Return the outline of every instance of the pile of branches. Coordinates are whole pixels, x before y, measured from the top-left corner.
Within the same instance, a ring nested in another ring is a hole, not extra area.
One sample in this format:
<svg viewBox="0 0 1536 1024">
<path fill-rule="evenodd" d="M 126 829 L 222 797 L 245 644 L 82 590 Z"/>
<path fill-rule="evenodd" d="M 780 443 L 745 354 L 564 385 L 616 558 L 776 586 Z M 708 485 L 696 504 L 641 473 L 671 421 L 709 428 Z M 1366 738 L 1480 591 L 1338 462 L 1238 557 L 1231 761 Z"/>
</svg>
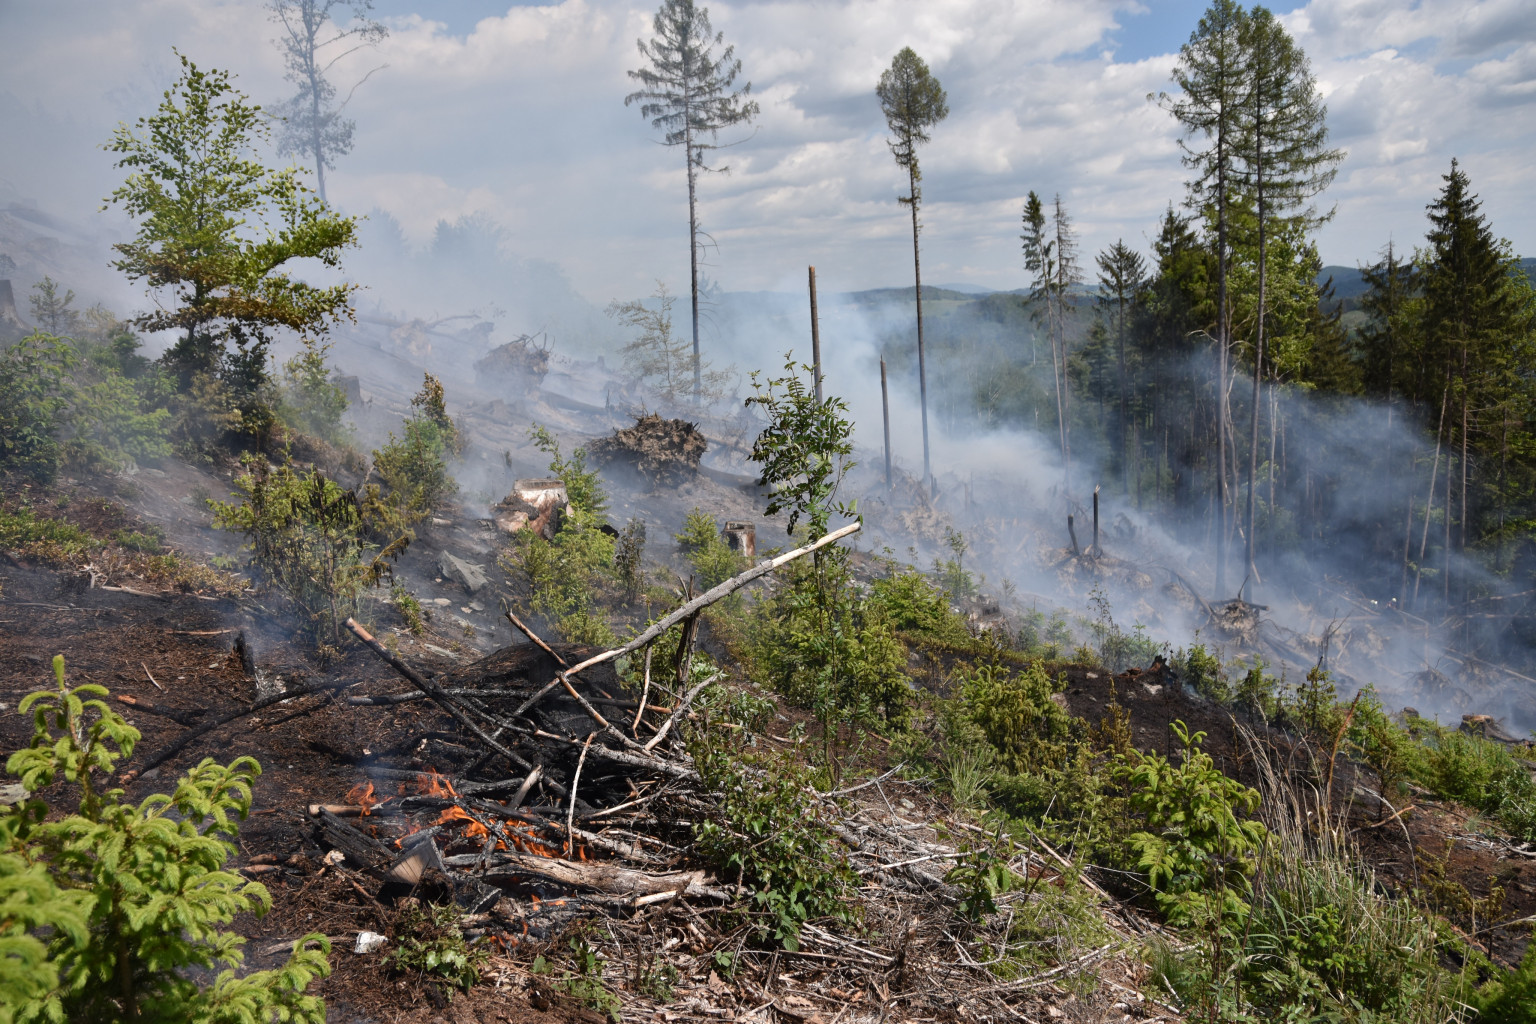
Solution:
<svg viewBox="0 0 1536 1024">
<path fill-rule="evenodd" d="M 640 416 L 632 427 L 617 429 L 611 437 L 597 439 L 588 445 L 588 453 L 599 465 L 618 464 L 629 465 L 654 486 L 672 486 L 694 478 L 709 442 L 696 425 L 682 419 L 664 419 L 657 413 Z"/>
<path fill-rule="evenodd" d="M 578 938 L 610 961 L 650 972 L 651 984 L 630 983 L 625 1010 L 665 1012 L 666 1020 L 731 1018 L 765 1024 L 813 1024 L 853 1013 L 860 1019 L 1033 1019 L 1072 999 L 1058 983 L 1096 975 L 1095 991 L 1137 1020 L 1171 1016 L 1136 990 L 1137 979 L 1116 955 L 1140 944 L 1149 925 L 1124 915 L 1101 890 L 1111 939 L 1086 949 L 1062 941 L 1034 971 L 997 974 L 989 949 L 1007 949 L 1016 911 L 1072 884 L 1077 872 L 1043 841 L 1029 850 L 1009 844 L 1001 859 L 1026 885 L 998 895 L 987 914 L 963 911 L 977 894 L 950 875 L 956 864 L 987 865 L 998 840 L 971 825 L 898 815 L 886 790 L 897 770 L 836 792 L 805 791 L 818 825 L 840 842 L 855 885 L 849 928 L 824 919 L 799 922 L 792 942 L 764 942 L 761 897 L 734 877 L 713 877 L 691 847 L 697 823 L 726 820 L 723 795 L 705 781 L 677 735 L 710 679 L 696 680 L 687 663 L 700 611 L 787 563 L 859 530 L 857 523 L 762 563 L 686 603 L 621 647 L 602 651 L 545 643 L 512 612 L 508 620 L 532 640 L 436 676 L 417 670 L 350 619 L 348 628 L 409 685 L 389 694 L 337 695 L 346 683 L 275 695 L 237 713 L 321 692 L 358 709 L 431 703 L 457 726 L 424 734 L 405 751 L 431 750 L 433 770 L 407 752 L 394 766 L 374 758 L 343 803 L 309 805 L 328 866 L 352 880 L 365 899 L 385 903 L 406 895 L 439 904 L 457 903 L 465 937 L 492 936 L 511 956 L 499 967 L 525 973 L 532 998 L 550 977 L 532 975 L 513 951 L 523 942 L 556 952 Z M 645 659 L 639 693 L 626 692 L 614 667 L 622 656 Z M 682 631 L 675 659 L 654 659 L 652 645 L 674 626 Z M 139 766 L 142 772 L 231 715 L 191 728 L 181 741 Z M 673 981 L 654 983 L 664 969 Z"/>
</svg>

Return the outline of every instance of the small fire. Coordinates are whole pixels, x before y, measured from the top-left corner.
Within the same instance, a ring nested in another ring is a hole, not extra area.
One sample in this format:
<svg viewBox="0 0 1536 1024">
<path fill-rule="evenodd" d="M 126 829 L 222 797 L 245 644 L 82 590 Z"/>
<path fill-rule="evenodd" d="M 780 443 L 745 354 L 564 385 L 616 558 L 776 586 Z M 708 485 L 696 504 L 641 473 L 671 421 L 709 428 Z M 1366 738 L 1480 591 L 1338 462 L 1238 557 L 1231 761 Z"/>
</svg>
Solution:
<svg viewBox="0 0 1536 1024">
<path fill-rule="evenodd" d="M 361 814 L 365 816 L 369 815 L 374 807 L 387 798 L 381 798 L 375 795 L 375 788 L 373 782 L 360 783 L 349 790 L 344 799 L 347 803 L 357 805 L 362 808 Z"/>
<path fill-rule="evenodd" d="M 429 767 L 426 773 L 417 775 L 417 786 L 418 794 L 422 795 L 446 798 L 457 798 L 457 794 L 448 778 L 439 774 L 433 769 Z"/>
<path fill-rule="evenodd" d="M 464 833 L 467 838 L 486 838 L 489 834 L 486 826 L 470 815 L 461 807 L 454 806 L 444 809 L 435 823 L 445 825 L 457 821 L 464 821 L 468 823 Z"/>
</svg>

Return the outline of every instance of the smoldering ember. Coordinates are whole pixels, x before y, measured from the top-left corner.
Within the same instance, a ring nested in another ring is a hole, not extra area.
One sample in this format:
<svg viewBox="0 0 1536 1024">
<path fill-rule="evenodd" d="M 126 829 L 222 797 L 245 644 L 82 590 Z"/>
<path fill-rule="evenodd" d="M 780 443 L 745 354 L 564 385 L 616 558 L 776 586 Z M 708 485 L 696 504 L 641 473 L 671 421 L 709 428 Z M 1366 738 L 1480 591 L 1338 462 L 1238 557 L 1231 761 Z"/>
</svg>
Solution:
<svg viewBox="0 0 1536 1024">
<path fill-rule="evenodd" d="M 0 1021 L 890 1024 L 1153 1021 L 1532 1022 L 1536 1008 L 1536 311 L 1522 190 L 1536 99 L 1511 79 L 1524 35 L 1488 0 L 1441 26 L 1432 4 L 1211 5 L 1198 15 L 1123 4 L 998 9 L 744 5 L 277 0 L 74 9 L 71 2 L 0 10 L 7 79 L 0 134 L 0 784 Z"/>
</svg>

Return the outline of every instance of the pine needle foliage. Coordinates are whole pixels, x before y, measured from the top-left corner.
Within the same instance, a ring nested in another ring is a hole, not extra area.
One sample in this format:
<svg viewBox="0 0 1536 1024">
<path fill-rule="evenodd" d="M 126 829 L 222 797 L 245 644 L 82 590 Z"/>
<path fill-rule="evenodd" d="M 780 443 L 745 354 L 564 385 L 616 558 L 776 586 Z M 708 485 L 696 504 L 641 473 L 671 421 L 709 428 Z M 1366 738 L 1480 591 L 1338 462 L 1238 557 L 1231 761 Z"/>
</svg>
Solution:
<svg viewBox="0 0 1536 1024">
<path fill-rule="evenodd" d="M 35 796 L 0 813 L 0 1022 L 120 1021 L 215 1024 L 254 1024 L 267 1021 L 324 1022 L 324 1003 L 305 991 L 315 979 L 328 975 L 328 941 L 316 933 L 299 940 L 284 967 L 237 976 L 244 939 L 220 928 L 242 912 L 265 913 L 272 900 L 264 887 L 224 869 L 261 768 L 246 756 L 226 766 L 207 758 L 180 780 L 172 794 L 153 794 L 137 805 L 124 800 L 124 791 L 100 786 L 141 737 L 105 700 L 108 690 L 98 685 L 67 686 L 63 656 L 54 658 L 55 689 L 34 692 L 20 701 L 19 713 L 33 715 L 33 740 L 8 758 L 6 769 L 32 794 L 63 780 L 79 798 L 75 810 L 60 816 Z M 206 987 L 191 979 L 193 971 L 219 972 Z"/>
</svg>

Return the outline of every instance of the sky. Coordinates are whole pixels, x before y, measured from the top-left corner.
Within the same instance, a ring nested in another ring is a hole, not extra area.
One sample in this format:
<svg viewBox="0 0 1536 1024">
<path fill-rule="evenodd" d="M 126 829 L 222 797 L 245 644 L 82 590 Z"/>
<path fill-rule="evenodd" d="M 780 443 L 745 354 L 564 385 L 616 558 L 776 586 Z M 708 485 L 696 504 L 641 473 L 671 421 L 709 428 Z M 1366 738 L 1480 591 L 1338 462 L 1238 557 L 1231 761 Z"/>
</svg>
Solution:
<svg viewBox="0 0 1536 1024">
<path fill-rule="evenodd" d="M 752 127 L 722 135 L 724 172 L 701 181 L 699 214 L 712 242 L 704 273 L 726 291 L 802 288 L 807 264 L 815 264 L 824 291 L 901 285 L 912 280 L 910 220 L 896 201 L 906 181 L 889 154 L 874 84 L 897 50 L 912 45 L 947 89 L 951 113 L 922 152 L 924 281 L 1010 288 L 1025 285 L 1017 237 L 1025 194 L 1060 195 L 1079 229 L 1084 259 L 1118 239 L 1146 252 L 1160 214 L 1184 195 L 1178 127 L 1149 95 L 1168 88 L 1171 66 L 1206 5 L 1185 0 L 755 0 L 709 4 L 713 24 L 735 48 L 762 112 Z M 427 244 L 437 223 L 479 213 L 503 226 L 510 254 L 552 262 L 593 303 L 648 294 L 658 279 L 686 294 L 688 264 L 686 196 L 682 152 L 663 146 L 636 108 L 623 105 L 655 8 L 614 0 L 508 4 L 507 0 L 376 0 L 389 38 L 339 62 L 332 76 L 343 95 L 373 69 L 346 109 L 357 125 L 355 147 L 327 177 L 332 201 L 350 213 L 391 216 L 413 244 Z M 1527 0 L 1318 0 L 1274 6 L 1309 57 L 1328 105 L 1332 142 L 1348 153 L 1323 203 L 1337 211 L 1317 237 L 1325 263 L 1367 263 L 1390 238 L 1403 247 L 1422 242 L 1427 205 L 1458 156 L 1496 232 L 1524 254 L 1536 254 L 1536 204 L 1527 202 L 1536 148 L 1536 5 Z M 98 208 L 122 175 L 101 147 L 117 123 L 149 113 L 174 74 L 173 46 L 201 64 L 229 69 L 255 101 L 273 103 L 290 94 L 268 16 L 258 0 L 0 0 L 0 207 L 19 201 L 117 238 L 128 229 L 120 214 Z"/>
</svg>

